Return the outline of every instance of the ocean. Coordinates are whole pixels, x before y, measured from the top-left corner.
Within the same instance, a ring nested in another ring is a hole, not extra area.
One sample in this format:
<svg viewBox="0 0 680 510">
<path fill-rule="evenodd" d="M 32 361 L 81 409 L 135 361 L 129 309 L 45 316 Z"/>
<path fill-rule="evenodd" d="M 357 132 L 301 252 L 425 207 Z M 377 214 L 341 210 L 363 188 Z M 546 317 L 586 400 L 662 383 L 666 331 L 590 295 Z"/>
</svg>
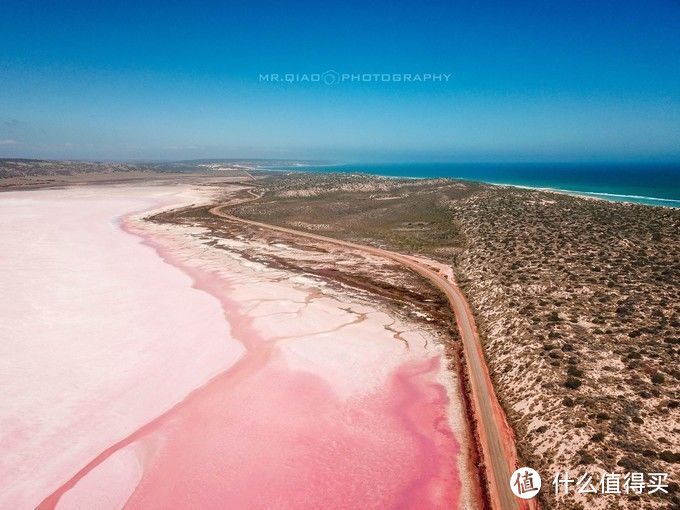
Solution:
<svg viewBox="0 0 680 510">
<path fill-rule="evenodd" d="M 656 206 L 680 207 L 680 164 L 513 164 L 414 163 L 384 164 L 367 164 L 356 163 L 335 165 L 309 165 L 303 164 L 269 167 L 278 170 L 333 173 L 331 172 L 362 173 L 393 177 L 426 178 L 447 177 L 496 184 L 501 184 L 543 189 L 548 189 L 614 201 L 637 203 Z"/>
</svg>

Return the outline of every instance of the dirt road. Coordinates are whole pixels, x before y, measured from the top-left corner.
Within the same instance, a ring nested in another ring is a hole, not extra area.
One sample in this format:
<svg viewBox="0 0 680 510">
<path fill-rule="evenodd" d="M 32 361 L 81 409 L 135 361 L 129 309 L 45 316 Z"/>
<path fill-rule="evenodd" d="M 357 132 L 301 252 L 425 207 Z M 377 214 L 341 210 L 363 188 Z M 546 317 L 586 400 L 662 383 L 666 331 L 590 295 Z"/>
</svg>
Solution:
<svg viewBox="0 0 680 510">
<path fill-rule="evenodd" d="M 508 425 L 504 413 L 497 400 L 485 360 L 472 312 L 464 296 L 454 281 L 421 259 L 379 248 L 336 239 L 320 235 L 244 219 L 229 214 L 222 209 L 241 203 L 257 200 L 261 196 L 249 190 L 252 198 L 234 201 L 214 207 L 210 211 L 213 215 L 242 224 L 342 246 L 353 250 L 357 250 L 394 261 L 416 272 L 431 282 L 445 294 L 455 315 L 457 324 L 462 340 L 477 428 L 477 434 L 481 446 L 485 475 L 488 481 L 488 495 L 492 508 L 506 510 L 539 508 L 534 499 L 529 502 L 518 499 L 511 491 L 509 482 L 510 476 L 517 466 L 517 457 L 512 429 Z"/>
</svg>

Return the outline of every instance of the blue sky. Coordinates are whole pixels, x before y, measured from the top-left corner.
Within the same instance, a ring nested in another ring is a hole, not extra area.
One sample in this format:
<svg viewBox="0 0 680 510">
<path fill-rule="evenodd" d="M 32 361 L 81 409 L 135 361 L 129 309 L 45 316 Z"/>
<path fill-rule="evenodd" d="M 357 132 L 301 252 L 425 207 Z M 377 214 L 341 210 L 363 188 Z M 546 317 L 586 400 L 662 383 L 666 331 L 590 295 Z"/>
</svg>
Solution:
<svg viewBox="0 0 680 510">
<path fill-rule="evenodd" d="M 103 159 L 278 158 L 385 161 L 680 161 L 680 2 L 673 0 L 624 1 L 480 2 L 185 2 L 42 2 L 4 0 L 0 20 L 0 156 Z M 260 74 L 319 74 L 329 70 L 341 73 L 450 74 L 449 81 L 399 83 L 376 81 L 334 83 L 262 81 Z"/>
</svg>

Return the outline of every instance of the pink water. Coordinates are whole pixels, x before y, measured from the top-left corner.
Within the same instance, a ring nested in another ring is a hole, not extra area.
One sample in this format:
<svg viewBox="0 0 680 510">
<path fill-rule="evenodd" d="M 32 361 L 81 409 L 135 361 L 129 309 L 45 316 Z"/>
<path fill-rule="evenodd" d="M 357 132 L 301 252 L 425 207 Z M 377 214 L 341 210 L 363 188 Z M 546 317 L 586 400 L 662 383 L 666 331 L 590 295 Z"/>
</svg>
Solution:
<svg viewBox="0 0 680 510">
<path fill-rule="evenodd" d="M 263 336 L 239 302 L 232 301 L 233 284 L 214 271 L 191 264 L 177 255 L 172 238 L 123 222 L 129 235 L 139 236 L 163 261 L 190 276 L 194 287 L 219 300 L 230 329 L 230 335 L 246 348 L 238 361 L 196 389 L 171 408 L 104 449 L 78 471 L 63 478 L 66 482 L 45 498 L 38 508 L 88 508 L 96 504 L 96 497 L 77 492 L 90 479 L 101 490 L 129 494 L 124 507 L 133 509 L 316 508 L 454 508 L 460 506 L 462 486 L 458 468 L 461 448 L 449 425 L 447 390 L 437 381 L 441 360 L 440 354 L 405 358 L 374 388 L 348 396 L 337 395 L 331 377 L 310 364 L 309 370 L 291 369 L 277 342 Z M 111 468 L 114 456 L 121 454 L 137 459 L 142 473 L 137 477 L 122 478 Z"/>
</svg>

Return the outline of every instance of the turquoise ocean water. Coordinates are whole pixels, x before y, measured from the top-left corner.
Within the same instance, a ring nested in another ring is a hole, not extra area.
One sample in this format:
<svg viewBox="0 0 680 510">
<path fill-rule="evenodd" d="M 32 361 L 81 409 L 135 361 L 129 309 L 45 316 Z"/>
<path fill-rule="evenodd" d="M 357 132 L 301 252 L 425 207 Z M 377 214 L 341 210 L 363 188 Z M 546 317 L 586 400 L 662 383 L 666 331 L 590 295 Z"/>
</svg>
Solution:
<svg viewBox="0 0 680 510">
<path fill-rule="evenodd" d="M 332 173 L 332 172 L 363 173 L 393 177 L 423 178 L 444 177 L 498 184 L 503 184 L 535 188 L 545 188 L 615 201 L 638 203 L 657 206 L 680 207 L 680 164 L 625 164 L 610 165 L 602 164 L 485 164 L 435 163 L 401 163 L 397 164 L 362 164 L 278 166 L 273 168 L 279 170 Z"/>
</svg>

